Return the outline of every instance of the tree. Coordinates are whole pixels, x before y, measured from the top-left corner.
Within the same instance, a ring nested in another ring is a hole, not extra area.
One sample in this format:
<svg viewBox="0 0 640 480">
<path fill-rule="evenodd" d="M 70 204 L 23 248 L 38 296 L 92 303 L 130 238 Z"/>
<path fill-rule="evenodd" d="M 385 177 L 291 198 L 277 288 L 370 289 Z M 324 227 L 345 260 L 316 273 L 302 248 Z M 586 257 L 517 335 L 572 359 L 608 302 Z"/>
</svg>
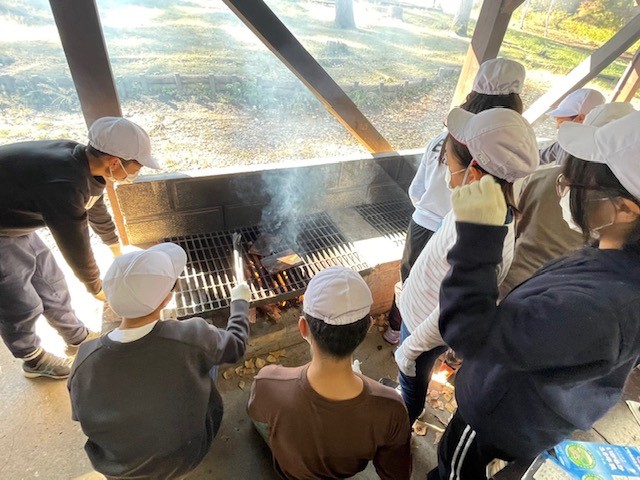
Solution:
<svg viewBox="0 0 640 480">
<path fill-rule="evenodd" d="M 459 7 L 457 12 L 454 18 L 452 26 L 452 30 L 458 35 L 463 36 L 467 36 L 467 30 L 471 12 L 473 5 L 473 0 L 460 0 Z"/>
<path fill-rule="evenodd" d="M 521 31 L 522 29 L 523 31 L 525 18 L 528 12 L 530 6 L 531 0 L 527 0 L 522 8 L 522 14 L 520 19 L 520 23 L 519 27 Z"/>
<path fill-rule="evenodd" d="M 550 0 L 546 16 L 545 23 L 544 37 L 546 38 L 548 35 L 548 31 L 550 20 L 553 10 L 555 2 L 555 0 Z"/>
<path fill-rule="evenodd" d="M 335 7 L 335 25 L 339 28 L 346 29 L 355 28 L 355 24 L 353 6 L 353 0 L 336 0 Z"/>
</svg>

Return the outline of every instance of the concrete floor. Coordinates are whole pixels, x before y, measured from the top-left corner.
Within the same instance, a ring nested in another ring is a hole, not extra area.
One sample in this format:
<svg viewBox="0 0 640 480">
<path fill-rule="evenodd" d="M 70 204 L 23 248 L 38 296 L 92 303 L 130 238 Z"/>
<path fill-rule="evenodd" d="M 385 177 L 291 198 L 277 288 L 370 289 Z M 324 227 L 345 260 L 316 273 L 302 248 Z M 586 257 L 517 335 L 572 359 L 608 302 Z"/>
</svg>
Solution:
<svg viewBox="0 0 640 480">
<path fill-rule="evenodd" d="M 0 480 L 15 480 L 41 478 L 49 480 L 90 479 L 104 478 L 93 471 L 83 449 L 85 438 L 78 424 L 71 420 L 69 399 L 65 381 L 42 379 L 29 380 L 21 376 L 21 363 L 12 357 L 6 348 L 0 346 Z M 217 384 L 225 402 L 225 414 L 222 425 L 209 453 L 202 463 L 188 478 L 193 479 L 277 479 L 272 468 L 269 450 L 253 428 L 246 411 L 251 379 L 244 378 L 244 389 L 238 388 L 239 378 L 235 376 L 227 380 L 220 378 Z M 363 373 L 375 379 L 385 376 L 393 379 L 397 372 L 392 356 L 392 349 L 383 341 L 379 332 L 374 327 L 354 356 L 361 361 Z M 64 271 L 73 297 L 73 305 L 79 317 L 94 331 L 100 331 L 103 324 L 110 325 L 114 319 L 111 311 L 93 298 L 75 278 L 57 252 L 53 251 Z M 434 432 L 428 432 L 427 436 L 414 438 L 414 478 L 423 479 L 426 473 L 435 463 Z M 65 344 L 44 319 L 39 319 L 37 329 L 45 347 L 54 353 L 62 354 Z M 287 349 L 287 355 L 279 360 L 284 365 L 299 365 L 308 361 L 308 347 L 306 343 L 300 343 Z M 97 244 L 94 248 L 101 271 L 105 272 L 111 260 L 108 248 Z M 371 465 L 356 479 L 373 479 L 377 476 Z M 297 312 L 293 309 L 284 315 L 297 316 Z"/>
</svg>

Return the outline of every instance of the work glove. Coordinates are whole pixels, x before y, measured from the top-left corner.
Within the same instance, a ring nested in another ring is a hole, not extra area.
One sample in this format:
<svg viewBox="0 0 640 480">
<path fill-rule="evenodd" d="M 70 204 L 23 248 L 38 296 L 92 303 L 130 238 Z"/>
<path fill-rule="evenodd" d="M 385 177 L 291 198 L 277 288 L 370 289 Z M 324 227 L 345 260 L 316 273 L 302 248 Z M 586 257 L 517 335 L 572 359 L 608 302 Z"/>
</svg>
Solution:
<svg viewBox="0 0 640 480">
<path fill-rule="evenodd" d="M 405 376 L 410 377 L 416 377 L 416 362 L 407 358 L 404 347 L 404 344 L 400 344 L 396 350 L 394 354 L 395 360 L 397 364 L 398 368 Z"/>
<path fill-rule="evenodd" d="M 113 259 L 122 255 L 122 252 L 121 247 L 119 243 L 113 243 L 115 244 L 108 245 L 112 253 Z"/>
<path fill-rule="evenodd" d="M 497 226 L 504 225 L 507 212 L 507 207 L 501 187 L 490 175 L 484 175 L 480 181 L 461 187 L 455 189 L 451 195 L 451 201 L 456 221 L 484 225 L 492 225 Z"/>
<path fill-rule="evenodd" d="M 94 298 L 95 298 L 100 301 L 105 302 L 107 301 L 103 288 L 98 293 L 94 294 Z"/>
<path fill-rule="evenodd" d="M 232 288 L 231 293 L 231 301 L 240 300 L 244 300 L 250 303 L 251 293 L 250 288 L 246 282 L 242 282 Z"/>
</svg>

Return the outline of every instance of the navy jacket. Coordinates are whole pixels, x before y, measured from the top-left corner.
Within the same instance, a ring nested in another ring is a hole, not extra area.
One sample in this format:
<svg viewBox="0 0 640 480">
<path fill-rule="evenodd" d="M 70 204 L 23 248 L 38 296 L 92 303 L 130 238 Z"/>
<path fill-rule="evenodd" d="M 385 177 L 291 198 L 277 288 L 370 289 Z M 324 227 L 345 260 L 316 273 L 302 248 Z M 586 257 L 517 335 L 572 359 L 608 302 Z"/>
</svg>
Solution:
<svg viewBox="0 0 640 480">
<path fill-rule="evenodd" d="M 500 261 L 506 228 L 458 223 L 458 241 L 447 256 L 452 267 L 442 286 L 440 296 L 440 328 L 444 338 L 465 360 L 456 378 L 456 395 L 460 414 L 477 431 L 479 440 L 493 445 L 516 458 L 531 457 L 556 444 L 577 429 L 588 429 L 620 400 L 625 381 L 640 356 L 640 249 L 632 248 L 623 251 L 586 248 L 547 264 L 531 278 L 514 289 L 501 304 L 497 305 L 496 267 Z"/>
<path fill-rule="evenodd" d="M 83 145 L 66 140 L 23 142 L 0 146 L 0 236 L 16 236 L 25 235 L 43 227 L 49 228 L 66 261 L 91 293 L 97 293 L 101 287 L 98 268 L 91 250 L 88 225 L 97 233 L 106 244 L 113 244 L 118 242 L 114 224 L 103 201 L 104 179 L 92 176 Z"/>
</svg>

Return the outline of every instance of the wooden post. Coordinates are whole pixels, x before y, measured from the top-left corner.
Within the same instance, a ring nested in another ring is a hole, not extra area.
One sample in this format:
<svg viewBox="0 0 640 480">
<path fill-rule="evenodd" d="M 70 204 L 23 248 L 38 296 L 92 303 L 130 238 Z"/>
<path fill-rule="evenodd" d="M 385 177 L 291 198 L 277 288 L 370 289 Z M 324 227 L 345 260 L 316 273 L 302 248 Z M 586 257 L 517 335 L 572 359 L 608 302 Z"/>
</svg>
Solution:
<svg viewBox="0 0 640 480">
<path fill-rule="evenodd" d="M 365 147 L 372 153 L 381 153 L 394 151 L 389 143 L 375 128 L 334 80 L 318 63 L 272 11 L 263 0 L 222 0 L 240 19 L 305 85 L 323 104 L 332 115 Z"/>
<path fill-rule="evenodd" d="M 122 116 L 121 109 L 105 43 L 95 0 L 49 0 L 54 18 L 87 126 L 88 127 L 97 119 L 104 116 Z M 112 208 L 114 219 L 121 242 L 127 246 L 128 239 L 121 210 L 114 190 L 111 184 L 107 183 L 106 191 Z"/>
<path fill-rule="evenodd" d="M 452 107 L 461 105 L 472 88 L 474 78 L 480 65 L 487 60 L 496 58 L 505 35 L 512 13 L 525 0 L 488 0 L 483 2 L 479 16 L 462 70 L 460 74 L 452 102 Z"/>
<path fill-rule="evenodd" d="M 640 38 L 640 14 L 637 14 L 617 33 L 576 67 L 550 90 L 536 101 L 523 115 L 529 122 L 533 124 L 539 121 L 549 109 L 557 105 L 568 94 L 582 87 L 607 67 Z"/>
<path fill-rule="evenodd" d="M 640 86 L 640 48 L 635 54 L 614 90 L 611 100 L 613 102 L 630 102 L 634 97 Z"/>
</svg>

